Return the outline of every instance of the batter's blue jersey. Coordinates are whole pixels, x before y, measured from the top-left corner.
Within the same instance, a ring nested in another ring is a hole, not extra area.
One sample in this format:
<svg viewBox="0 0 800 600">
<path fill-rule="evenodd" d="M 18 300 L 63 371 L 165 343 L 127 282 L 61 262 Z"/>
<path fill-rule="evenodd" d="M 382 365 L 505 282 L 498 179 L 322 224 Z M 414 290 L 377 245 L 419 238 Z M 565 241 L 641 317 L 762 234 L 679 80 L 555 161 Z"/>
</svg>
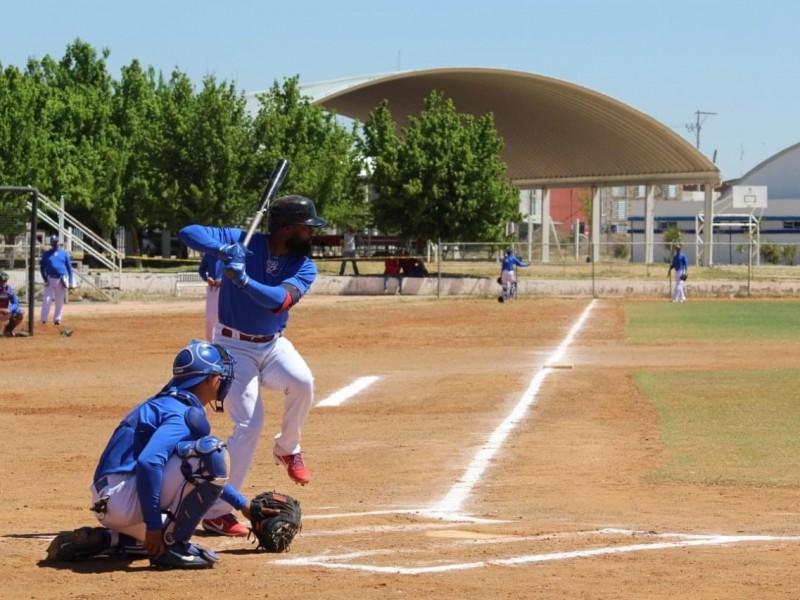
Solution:
<svg viewBox="0 0 800 600">
<path fill-rule="evenodd" d="M 529 263 L 520 260 L 517 256 L 513 255 L 508 255 L 503 259 L 501 271 L 513 271 L 515 266 L 527 267 Z"/>
<path fill-rule="evenodd" d="M 201 403 L 194 394 L 175 388 L 168 388 L 133 408 L 115 430 L 102 454 L 94 475 L 94 482 L 108 474 L 135 474 L 138 494 L 144 521 L 148 530 L 156 530 L 162 527 L 160 500 L 164 466 L 175 451 L 178 443 L 185 440 L 196 440 L 208 434 L 209 425 L 204 432 L 190 427 L 185 414 L 192 408 L 204 410 Z M 226 486 L 221 497 L 236 508 L 241 509 L 246 503 L 246 499 L 230 486 Z"/>
<path fill-rule="evenodd" d="M 65 250 L 58 248 L 51 248 L 42 254 L 40 261 L 40 270 L 45 283 L 48 277 L 56 278 L 60 278 L 66 275 L 69 277 L 69 281 L 72 281 L 73 277 L 70 256 Z"/>
<path fill-rule="evenodd" d="M 254 233 L 247 248 L 251 253 L 245 259 L 246 274 L 261 286 L 249 285 L 241 291 L 229 278 L 224 277 L 220 291 L 219 310 L 219 323 L 251 335 L 271 335 L 282 331 L 288 322 L 289 312 L 283 308 L 284 293 L 281 287 L 280 301 L 276 301 L 276 290 L 282 283 L 292 285 L 299 293 L 298 301 L 309 289 L 317 277 L 317 267 L 310 258 L 302 256 L 272 256 L 269 250 L 267 234 Z M 179 232 L 180 239 L 190 248 L 215 255 L 220 246 L 243 242 L 247 232 L 237 228 L 216 228 L 190 224 Z"/>
</svg>

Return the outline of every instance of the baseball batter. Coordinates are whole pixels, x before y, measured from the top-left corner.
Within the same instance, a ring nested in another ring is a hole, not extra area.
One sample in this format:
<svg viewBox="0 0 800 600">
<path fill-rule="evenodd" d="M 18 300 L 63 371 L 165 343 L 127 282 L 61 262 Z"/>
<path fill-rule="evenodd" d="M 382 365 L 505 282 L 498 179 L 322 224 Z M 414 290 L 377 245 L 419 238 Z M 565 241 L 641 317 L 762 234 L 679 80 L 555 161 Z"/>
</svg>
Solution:
<svg viewBox="0 0 800 600">
<path fill-rule="evenodd" d="M 57 325 L 61 323 L 64 302 L 66 290 L 73 280 L 73 273 L 69 254 L 59 247 L 59 240 L 57 235 L 51 235 L 50 240 L 51 248 L 42 254 L 40 261 L 40 269 L 44 283 L 44 291 L 41 312 L 41 321 L 44 325 L 48 320 L 51 304 L 55 302 L 54 323 Z"/>
<path fill-rule="evenodd" d="M 682 251 L 681 245 L 674 246 L 674 252 L 671 265 L 668 271 L 668 278 L 674 269 L 675 273 L 675 286 L 672 299 L 672 302 L 685 302 L 686 298 L 684 289 L 684 285 L 688 272 L 688 261 L 687 257 Z"/>
<path fill-rule="evenodd" d="M 520 260 L 514 253 L 512 248 L 508 247 L 505 252 L 505 256 L 502 261 L 501 272 L 501 279 L 502 291 L 500 299 L 504 303 L 509 297 L 511 284 L 516 282 L 515 266 L 524 267 L 529 266 L 529 263 Z"/>
<path fill-rule="evenodd" d="M 0 272 L 0 323 L 6 323 L 2 334 L 7 337 L 13 337 L 16 326 L 20 324 L 24 317 L 24 311 L 22 310 L 14 287 L 8 285 L 9 275 L 5 272 Z"/>
<path fill-rule="evenodd" d="M 207 283 L 205 312 L 205 339 L 211 341 L 213 338 L 214 329 L 218 321 L 218 317 L 220 288 L 222 284 L 224 267 L 224 263 L 211 254 L 204 254 L 200 264 L 198 272 L 200 277 Z"/>
<path fill-rule="evenodd" d="M 233 422 L 233 429 L 227 443 L 231 459 L 230 483 L 235 487 L 241 487 L 254 456 L 264 421 L 261 385 L 284 393 L 284 409 L 280 432 L 274 437 L 273 454 L 276 463 L 286 467 L 289 477 L 301 485 L 307 484 L 312 477 L 301 456 L 301 433 L 314 399 L 314 378 L 306 362 L 284 334 L 291 308 L 298 303 L 316 279 L 317 267 L 309 257 L 314 229 L 326 226 L 326 221 L 318 216 L 313 201 L 302 196 L 292 195 L 276 199 L 269 210 L 269 234 L 255 233 L 246 249 L 242 244 L 247 232 L 237 228 L 190 225 L 179 231 L 179 238 L 190 248 L 217 256 L 226 264 L 226 276 L 220 290 L 219 322 L 216 326 L 213 341 L 226 347 L 236 360 L 236 372 L 226 408 Z M 231 506 L 221 501 L 207 514 L 202 526 L 207 530 L 225 535 L 246 536 L 248 531 L 230 512 Z"/>
<path fill-rule="evenodd" d="M 205 511 L 220 497 L 239 509 L 250 519 L 249 502 L 234 488 L 226 484 L 228 475 L 228 457 L 224 442 L 211 435 L 205 409 L 212 401 L 219 410 L 233 381 L 234 361 L 223 347 L 204 341 L 192 340 L 173 360 L 173 377 L 159 393 L 134 407 L 115 429 L 99 460 L 90 489 L 92 501 L 91 509 L 102 527 L 85 527 L 58 534 L 48 549 L 48 557 L 55 560 L 81 560 L 142 545 L 136 550 L 148 553 L 152 565 L 161 568 L 195 569 L 212 567 L 219 559 L 215 553 L 189 542 Z"/>
</svg>

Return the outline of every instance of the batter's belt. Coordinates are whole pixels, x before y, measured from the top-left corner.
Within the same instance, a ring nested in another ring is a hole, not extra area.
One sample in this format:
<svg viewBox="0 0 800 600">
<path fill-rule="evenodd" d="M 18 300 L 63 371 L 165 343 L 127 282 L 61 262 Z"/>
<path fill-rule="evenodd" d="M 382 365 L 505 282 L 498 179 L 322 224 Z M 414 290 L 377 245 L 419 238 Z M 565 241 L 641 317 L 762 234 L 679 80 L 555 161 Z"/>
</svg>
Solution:
<svg viewBox="0 0 800 600">
<path fill-rule="evenodd" d="M 282 332 L 278 332 L 274 334 L 261 336 L 255 335 L 250 335 L 223 326 L 220 331 L 221 335 L 228 338 L 237 339 L 253 343 L 267 343 L 282 336 Z"/>
</svg>

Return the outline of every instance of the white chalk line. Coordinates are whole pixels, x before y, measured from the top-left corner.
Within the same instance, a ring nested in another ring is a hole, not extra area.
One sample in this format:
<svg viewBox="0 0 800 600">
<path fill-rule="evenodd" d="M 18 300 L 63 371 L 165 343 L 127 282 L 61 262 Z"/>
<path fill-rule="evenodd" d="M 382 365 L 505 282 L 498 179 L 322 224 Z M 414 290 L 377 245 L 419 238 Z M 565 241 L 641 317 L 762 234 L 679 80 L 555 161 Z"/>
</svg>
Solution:
<svg viewBox="0 0 800 600">
<path fill-rule="evenodd" d="M 557 533 L 523 537 L 504 536 L 494 539 L 450 541 L 451 545 L 477 544 L 507 544 L 589 535 L 634 535 L 638 537 L 679 538 L 672 541 L 662 541 L 587 549 L 563 552 L 520 555 L 487 561 L 441 564 L 417 567 L 397 566 L 383 566 L 353 562 L 369 556 L 398 555 L 395 549 L 379 550 L 278 560 L 275 564 L 291 566 L 310 566 L 330 569 L 411 575 L 460 571 L 491 566 L 514 566 L 534 563 L 654 550 L 662 550 L 693 546 L 715 546 L 751 542 L 798 542 L 799 536 L 746 535 L 658 534 L 607 528 L 591 532 Z M 320 515 L 315 518 L 340 518 L 372 514 L 415 514 L 447 522 L 480 522 L 480 520 L 458 512 L 476 484 L 480 481 L 490 462 L 519 421 L 535 402 L 537 394 L 546 377 L 553 369 L 550 365 L 558 364 L 595 305 L 595 299 L 586 308 L 557 349 L 545 359 L 543 367 L 537 372 L 523 396 L 506 419 L 499 425 L 473 459 L 464 474 L 445 497 L 431 510 L 394 510 L 332 515 Z M 348 530 L 317 532 L 317 535 L 343 535 L 346 531 L 359 532 L 387 532 L 445 528 L 443 524 L 400 525 L 357 527 Z"/>
<path fill-rule="evenodd" d="M 380 550 L 277 560 L 273 564 L 287 566 L 319 567 L 334 570 L 347 570 L 389 574 L 414 575 L 440 573 L 468 570 L 493 566 L 516 566 L 562 560 L 567 560 L 646 551 L 706 546 L 722 546 L 752 542 L 800 542 L 800 536 L 750 535 L 697 535 L 676 533 L 652 534 L 645 532 L 626 532 L 637 537 L 649 536 L 656 538 L 680 538 L 675 541 L 662 541 L 595 548 L 571 551 L 523 555 L 484 561 L 442 564 L 414 567 L 391 565 L 380 565 L 351 562 L 373 556 L 396 554 L 393 550 Z M 591 533 L 602 535 L 626 533 L 625 530 L 601 529 Z M 481 543 L 503 543 L 509 541 L 506 537 L 499 540 L 480 540 Z M 534 536 L 539 539 L 553 537 L 552 535 Z M 576 532 L 583 535 L 588 532 Z"/>
<path fill-rule="evenodd" d="M 379 379 L 379 376 L 366 376 L 357 379 L 351 384 L 335 392 L 319 402 L 315 407 L 326 407 L 339 406 L 349 399 L 362 391 Z"/>
<path fill-rule="evenodd" d="M 432 511 L 437 514 L 444 515 L 459 512 L 462 506 L 474 487 L 480 480 L 497 452 L 502 448 L 505 441 L 509 435 L 535 402 L 541 385 L 553 369 L 543 368 L 538 371 L 525 392 L 510 414 L 501 423 L 478 452 L 464 474 L 448 493 Z M 592 300 L 572 327 L 557 349 L 546 358 L 544 365 L 558 363 L 583 325 L 595 304 L 596 300 Z"/>
</svg>

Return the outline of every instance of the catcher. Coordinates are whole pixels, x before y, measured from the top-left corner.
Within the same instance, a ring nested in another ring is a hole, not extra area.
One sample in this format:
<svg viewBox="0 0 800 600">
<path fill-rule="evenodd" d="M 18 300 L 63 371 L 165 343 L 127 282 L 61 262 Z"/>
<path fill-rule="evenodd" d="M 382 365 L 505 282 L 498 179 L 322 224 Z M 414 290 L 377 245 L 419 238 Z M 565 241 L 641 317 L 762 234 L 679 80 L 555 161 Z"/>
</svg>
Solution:
<svg viewBox="0 0 800 600">
<path fill-rule="evenodd" d="M 286 536 L 300 530 L 299 504 L 287 497 L 285 505 L 298 507 L 293 511 L 283 510 L 279 502 L 270 503 L 258 497 L 249 502 L 236 490 L 227 484 L 229 459 L 225 444 L 211 434 L 205 410 L 213 402 L 214 410 L 220 410 L 233 378 L 234 360 L 221 346 L 193 339 L 173 360 L 173 377 L 160 392 L 138 405 L 123 418 L 103 452 L 90 487 L 92 502 L 91 509 L 102 527 L 84 527 L 58 534 L 47 549 L 48 559 L 62 561 L 80 561 L 102 554 L 115 555 L 147 554 L 152 566 L 159 568 L 193 569 L 210 568 L 220 559 L 215 552 L 192 543 L 191 538 L 205 511 L 220 497 L 229 502 L 251 520 L 260 548 L 288 548 L 292 540 Z M 283 523 L 291 517 L 294 528 Z"/>
</svg>

